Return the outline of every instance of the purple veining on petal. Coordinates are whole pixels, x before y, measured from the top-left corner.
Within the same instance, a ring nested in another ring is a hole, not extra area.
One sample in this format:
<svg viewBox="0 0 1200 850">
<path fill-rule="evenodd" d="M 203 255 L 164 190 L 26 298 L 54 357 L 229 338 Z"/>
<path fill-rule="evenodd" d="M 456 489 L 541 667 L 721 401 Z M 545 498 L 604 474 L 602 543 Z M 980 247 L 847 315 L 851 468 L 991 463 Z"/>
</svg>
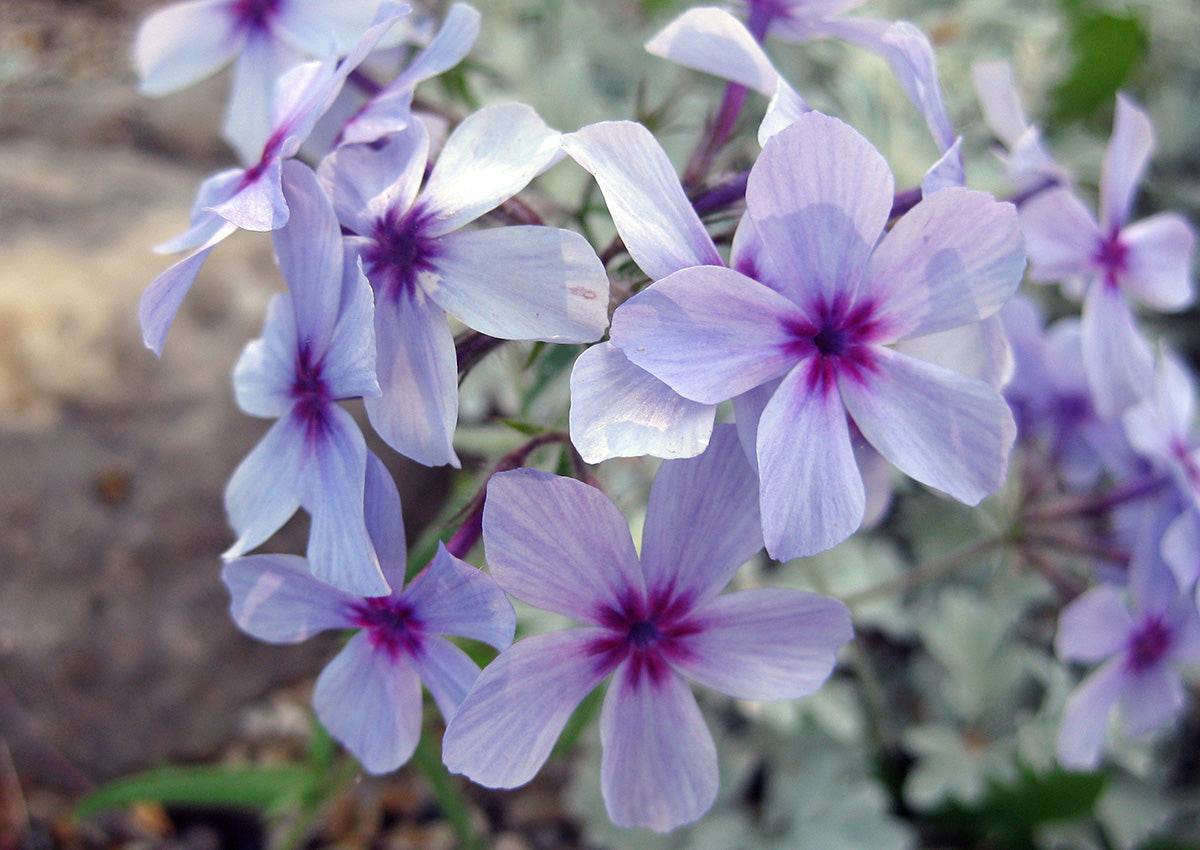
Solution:
<svg viewBox="0 0 1200 850">
<path fill-rule="evenodd" d="M 1127 649 L 1127 663 L 1130 670 L 1135 673 L 1142 673 L 1158 665 L 1170 649 L 1173 642 L 1172 631 L 1161 616 L 1154 616 L 1145 620 L 1130 637 Z"/>
<path fill-rule="evenodd" d="M 701 627 L 691 616 L 690 601 L 669 592 L 653 592 L 647 599 L 639 592 L 631 590 L 622 598 L 619 609 L 606 605 L 597 614 L 597 622 L 607 631 L 606 635 L 592 642 L 586 651 L 597 659 L 597 668 L 606 674 L 629 659 L 628 672 L 634 684 L 646 675 L 654 683 L 660 682 L 668 674 L 670 661 L 684 659 L 690 654 L 682 640 L 699 632 Z"/>
<path fill-rule="evenodd" d="M 808 313 L 813 319 L 787 321 L 787 331 L 793 338 L 787 345 L 788 352 L 801 359 L 813 356 L 820 358 L 821 368 L 812 371 L 813 384 L 830 385 L 842 374 L 860 382 L 875 370 L 877 364 L 870 344 L 881 336 L 883 329 L 873 302 L 868 300 L 853 305 L 840 297 L 832 301 L 820 300 L 810 305 Z"/>
<path fill-rule="evenodd" d="M 354 625 L 366 631 L 370 642 L 375 648 L 384 650 L 392 659 L 404 653 L 411 657 L 419 656 L 423 652 L 426 636 L 424 625 L 411 606 L 404 600 L 389 596 L 368 598 L 352 605 L 352 618 Z"/>
<path fill-rule="evenodd" d="M 1093 259 L 1103 272 L 1105 282 L 1108 286 L 1116 288 L 1121 277 L 1128 268 L 1128 259 L 1129 251 L 1128 247 L 1121 238 L 1120 230 L 1114 229 L 1099 245 Z"/>
<path fill-rule="evenodd" d="M 438 253 L 435 239 L 426 234 L 431 217 L 418 205 L 406 211 L 391 207 L 384 216 L 377 220 L 370 235 L 372 242 L 363 254 L 363 260 L 369 277 L 381 295 L 397 299 L 414 291 L 419 273 L 433 269 L 433 261 Z"/>
<path fill-rule="evenodd" d="M 1174 439 L 1171 444 L 1171 452 L 1189 486 L 1196 492 L 1200 492 L 1200 467 L 1188 444 L 1183 439 Z"/>
<path fill-rule="evenodd" d="M 271 21 L 278 13 L 282 4 L 282 0 L 234 0 L 230 8 L 230 12 L 234 18 L 239 29 L 246 31 L 262 32 L 269 30 Z"/>
</svg>

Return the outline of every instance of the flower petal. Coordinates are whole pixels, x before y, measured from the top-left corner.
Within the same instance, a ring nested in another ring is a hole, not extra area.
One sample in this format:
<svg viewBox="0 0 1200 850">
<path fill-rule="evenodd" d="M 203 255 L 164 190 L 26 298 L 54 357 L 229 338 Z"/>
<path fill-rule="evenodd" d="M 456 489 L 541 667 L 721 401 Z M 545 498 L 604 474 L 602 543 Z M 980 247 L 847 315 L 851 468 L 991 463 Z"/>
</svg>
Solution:
<svg viewBox="0 0 1200 850">
<path fill-rule="evenodd" d="M 515 613 L 503 591 L 489 575 L 449 553 L 440 542 L 437 552 L 428 565 L 403 592 L 402 596 L 413 608 L 415 615 L 426 629 L 437 634 L 448 634 L 483 641 L 502 651 L 511 644 L 515 631 Z"/>
<path fill-rule="evenodd" d="M 1120 290 L 1100 280 L 1089 286 L 1083 305 L 1081 329 L 1083 359 L 1097 412 L 1104 418 L 1116 416 L 1139 401 L 1153 383 L 1153 355 L 1147 342 L 1141 334 L 1128 304 Z"/>
<path fill-rule="evenodd" d="M 904 354 L 983 381 L 995 389 L 1001 389 L 1011 381 L 1015 367 L 1013 352 L 998 313 L 986 319 L 934 334 L 906 339 L 895 344 L 894 349 Z"/>
<path fill-rule="evenodd" d="M 644 581 L 626 519 L 601 491 L 579 481 L 525 468 L 494 474 L 489 482 L 483 517 L 483 536 L 489 571 L 504 590 L 529 604 L 586 622 L 598 622 L 606 609 L 621 610 L 624 599 L 643 593 Z"/>
<path fill-rule="evenodd" d="M 285 72 L 303 60 L 303 54 L 293 47 L 269 35 L 254 35 L 246 39 L 241 53 L 234 64 L 230 94 L 222 129 L 222 136 L 237 153 L 240 161 L 246 165 L 258 162 L 272 131 L 276 105 L 276 85 Z"/>
<path fill-rule="evenodd" d="M 393 448 L 402 454 L 428 466 L 448 464 L 457 468 L 460 464 L 451 444 L 458 414 L 457 360 L 453 338 L 444 312 L 421 292 L 382 295 L 375 306 L 375 331 L 377 350 L 377 375 L 382 394 L 380 398 L 368 398 L 365 403 L 369 419 L 376 432 Z"/>
<path fill-rule="evenodd" d="M 222 556 L 227 559 L 242 555 L 266 541 L 293 515 L 300 505 L 300 482 L 304 464 L 304 436 L 293 417 L 289 415 L 276 421 L 263 438 L 238 466 L 225 489 L 225 506 L 228 520 L 238 539 Z"/>
<path fill-rule="evenodd" d="M 290 555 L 259 555 L 235 559 L 222 568 L 222 579 L 231 594 L 231 615 L 239 628 L 260 640 L 276 643 L 297 643 L 327 629 L 345 629 L 353 626 L 349 607 L 357 600 L 313 578 L 304 559 Z"/>
<path fill-rule="evenodd" d="M 472 114 L 459 124 L 447 139 L 421 196 L 421 202 L 431 215 L 430 235 L 442 235 L 458 229 L 493 209 L 520 191 L 533 179 L 553 163 L 561 148 L 561 134 L 548 127 L 533 109 L 523 104 L 511 103 L 486 107 Z"/>
<path fill-rule="evenodd" d="M 568 155 L 594 176 L 607 204 L 610 215 L 631 257 L 651 279 L 659 279 L 683 268 L 705 265 L 723 266 L 721 257 L 683 190 L 673 166 L 659 143 L 644 126 L 630 121 L 607 121 L 590 125 L 563 137 L 564 147 Z"/>
<path fill-rule="evenodd" d="M 612 341 L 630 361 L 654 375 L 688 399 L 707 404 L 717 404 L 782 374 L 796 361 L 789 325 L 804 322 L 803 314 L 785 297 L 731 269 L 707 266 L 680 270 L 642 291 L 615 310 L 610 334 Z"/>
<path fill-rule="evenodd" d="M 1056 745 L 1057 758 L 1064 767 L 1074 770 L 1093 770 L 1099 762 L 1109 724 L 1111 712 L 1127 685 L 1123 658 L 1116 657 L 1087 677 L 1079 687 L 1074 690 L 1067 701 Z"/>
<path fill-rule="evenodd" d="M 972 81 L 984 115 L 985 123 L 1000 141 L 1009 149 L 1013 149 L 1030 126 L 1022 103 L 1011 64 L 1005 61 L 976 62 L 972 67 Z"/>
<path fill-rule="evenodd" d="M 854 637 L 848 608 L 836 599 L 795 589 L 771 587 L 721 595 L 693 613 L 692 620 L 698 632 L 683 639 L 684 654 L 671 662 L 680 672 L 699 683 L 739 699 L 754 700 L 798 699 L 817 691 L 833 672 L 837 651 Z"/>
<path fill-rule="evenodd" d="M 1158 729 L 1172 720 L 1185 705 L 1185 692 L 1179 673 L 1165 665 L 1158 665 L 1130 678 L 1120 698 L 1120 716 L 1124 733 L 1131 737 L 1144 736 Z"/>
<path fill-rule="evenodd" d="M 403 212 L 411 207 L 419 190 L 429 155 L 429 137 L 421 121 L 412 121 L 400 131 L 388 136 L 376 145 L 342 144 L 323 160 L 319 173 L 331 196 L 338 218 L 343 225 L 362 236 L 370 236 L 375 223 L 393 209 Z"/>
<path fill-rule="evenodd" d="M 585 462 L 595 464 L 614 457 L 638 457 L 647 455 L 665 458 L 691 457 L 703 451 L 712 430 L 716 408 L 685 399 L 660 380 L 633 364 L 611 342 L 602 342 L 587 349 L 576 359 L 571 376 L 570 430 L 572 442 Z"/>
<path fill-rule="evenodd" d="M 380 6 L 380 0 L 305 0 L 281 4 L 273 23 L 279 33 L 299 48 L 314 56 L 323 57 L 347 54 L 372 23 Z"/>
<path fill-rule="evenodd" d="M 775 91 L 778 75 L 770 60 L 758 42 L 741 21 L 725 10 L 713 7 L 692 8 L 680 15 L 648 41 L 645 46 L 648 52 L 682 66 L 740 84 L 770 97 Z"/>
<path fill-rule="evenodd" d="M 604 632 L 588 628 L 540 634 L 516 642 L 485 668 L 447 726 L 442 745 L 443 762 L 451 772 L 464 774 L 476 783 L 493 788 L 513 788 L 531 780 L 549 756 L 554 743 L 577 705 L 609 672 L 598 665 L 589 648 Z"/>
<path fill-rule="evenodd" d="M 409 659 L 402 654 L 391 655 L 386 650 L 372 646 L 367 633 L 356 634 L 318 677 L 313 697 L 314 710 L 324 727 L 355 756 L 369 773 L 380 774 L 396 770 L 410 759 L 420 738 L 422 714 L 421 681 Z"/>
<path fill-rule="evenodd" d="M 1091 273 L 1094 268 L 1093 259 L 1100 245 L 1101 233 L 1091 213 L 1071 191 L 1065 188 L 1055 188 L 1041 193 L 1024 203 L 1020 209 L 1020 219 L 1031 266 L 1030 275 L 1035 280 L 1043 282 L 1058 282 L 1064 279 Z"/>
<path fill-rule="evenodd" d="M 657 472 L 649 496 L 641 552 L 648 594 L 686 601 L 687 605 L 698 605 L 720 592 L 740 566 L 763 548 L 757 477 L 744 453 L 734 425 L 716 425 L 707 449 L 696 458 L 664 461 Z"/>
<path fill-rule="evenodd" d="M 446 722 L 450 721 L 480 673 L 480 668 L 464 651 L 444 638 L 436 637 L 424 641 L 421 651 L 410 659 L 435 701 Z"/>
<path fill-rule="evenodd" d="M 236 28 L 234 17 L 228 13 L 226 0 L 189 0 L 164 7 L 147 16 L 139 27 L 134 46 L 134 60 L 140 79 L 139 91 L 146 96 L 161 96 L 184 88 L 214 73 L 236 55 L 243 42 Z"/>
<path fill-rule="evenodd" d="M 757 454 L 760 479 L 760 500 L 766 548 L 773 558 L 781 561 L 822 552 L 848 538 L 861 524 L 865 510 L 865 490 L 851 445 L 845 409 L 835 386 L 820 377 L 817 363 L 812 359 L 800 363 L 783 381 L 764 409 L 757 428 Z"/>
<path fill-rule="evenodd" d="M 387 595 L 390 588 L 382 573 L 365 524 L 364 503 L 366 468 L 366 446 L 362 435 L 351 415 L 335 403 L 326 407 L 319 434 L 305 433 L 309 457 L 302 482 L 301 503 L 312 517 L 307 556 L 314 574 L 328 584 L 363 597 Z"/>
<path fill-rule="evenodd" d="M 441 307 L 478 332 L 501 338 L 561 342 L 590 342 L 601 338 L 608 323 L 608 278 L 593 248 L 584 237 L 571 231 L 544 226 L 511 226 L 454 233 L 438 238 L 433 270 L 421 273 L 418 282 Z"/>
<path fill-rule="evenodd" d="M 1160 213 L 1131 225 L 1122 231 L 1121 239 L 1127 250 L 1127 266 L 1120 278 L 1121 286 L 1137 299 L 1156 310 L 1173 311 L 1183 308 L 1193 302 L 1192 277 L 1192 260 L 1195 244 L 1195 233 L 1186 219 L 1174 213 Z"/>
<path fill-rule="evenodd" d="M 296 355 L 298 343 L 292 299 L 286 292 L 273 296 L 269 303 L 261 336 L 246 345 L 234 368 L 233 381 L 237 404 L 242 411 L 254 416 L 277 418 L 288 413 L 295 402 L 292 393 L 295 377 Z"/>
<path fill-rule="evenodd" d="M 609 816 L 616 826 L 648 828 L 661 834 L 698 819 L 713 805 L 718 788 L 718 766 L 715 745 L 687 683 L 671 671 L 660 677 L 633 674 L 635 669 L 627 662 L 618 668 L 604 700 L 600 719 L 602 791 Z"/>
<path fill-rule="evenodd" d="M 407 565 L 406 537 L 400 495 L 392 476 L 380 458 L 368 450 L 364 488 L 364 520 L 374 550 L 384 576 L 394 593 L 398 593 L 404 585 Z"/>
<path fill-rule="evenodd" d="M 1103 163 L 1100 185 L 1100 224 L 1105 232 L 1122 228 L 1129 219 L 1139 184 L 1154 147 L 1154 131 L 1148 115 L 1125 94 L 1118 92 L 1112 133 Z"/>
<path fill-rule="evenodd" d="M 225 223 L 221 217 L 211 212 L 210 208 L 232 197 L 238 191 L 246 172 L 240 168 L 232 168 L 221 171 L 206 178 L 199 187 L 189 214 L 189 228 L 175 237 L 153 247 L 154 253 L 167 254 L 191 250 L 207 242 Z"/>
<path fill-rule="evenodd" d="M 278 159 L 273 159 L 251 177 L 247 174 L 247 180 L 237 192 L 227 199 L 209 208 L 211 212 L 242 229 L 260 232 L 269 232 L 283 227 L 288 222 L 289 210 L 281 186 L 282 161 Z"/>
<path fill-rule="evenodd" d="M 874 372 L 864 380 L 842 377 L 838 384 L 847 409 L 868 442 L 904 473 L 967 504 L 975 504 L 1000 488 L 1005 478 L 1009 454 L 1016 437 L 1016 426 L 1008 406 L 998 392 L 983 382 L 884 348 L 878 348 Z"/>
<path fill-rule="evenodd" d="M 1185 511 L 1171 523 L 1162 541 L 1161 555 L 1171 569 L 1179 586 L 1186 589 L 1194 587 L 1200 575 L 1200 517 L 1193 508 Z"/>
<path fill-rule="evenodd" d="M 1061 613 L 1055 641 L 1055 651 L 1060 659 L 1068 661 L 1097 662 L 1105 659 L 1120 651 L 1132 632 L 1134 624 L 1120 592 L 1112 586 L 1104 584 L 1091 589 L 1071 602 Z"/>
<path fill-rule="evenodd" d="M 748 213 L 765 248 L 765 261 L 776 280 L 788 282 L 790 299 L 806 308 L 813 300 L 853 299 L 875 243 L 888 219 L 892 206 L 894 182 L 885 160 L 865 138 L 843 122 L 814 111 L 799 116 L 791 126 L 770 138 L 751 171 L 746 196 Z"/>
<path fill-rule="evenodd" d="M 440 28 L 397 78 L 397 83 L 401 82 L 409 88 L 443 73 L 456 66 L 467 56 L 477 40 L 480 32 L 481 15 L 473 6 L 463 2 L 456 2 L 448 10 Z"/>
<path fill-rule="evenodd" d="M 161 356 L 167 335 L 181 305 L 205 260 L 216 245 L 232 234 L 236 229 L 232 224 L 225 224 L 191 254 L 171 266 L 154 279 L 141 296 L 138 312 L 144 345 L 157 356 Z"/>
<path fill-rule="evenodd" d="M 332 397 L 340 399 L 379 397 L 381 393 L 376 374 L 376 345 L 374 327 L 374 295 L 357 256 L 345 256 L 340 290 L 341 294 L 336 323 L 322 362 L 322 376 Z"/>
<path fill-rule="evenodd" d="M 868 274 L 867 294 L 878 306 L 878 316 L 886 341 L 945 331 L 987 318 L 995 312 L 1015 293 L 1021 281 L 1026 262 L 1024 246 L 1016 208 L 1011 204 L 997 201 L 987 193 L 952 187 L 926 197 L 896 223 L 871 257 Z"/>
<path fill-rule="evenodd" d="M 290 160 L 282 166 L 282 185 L 287 207 L 291 212 L 286 225 L 273 233 L 272 237 L 279 266 L 292 297 L 298 337 L 313 362 L 321 362 L 325 355 L 338 317 L 343 275 L 343 249 L 340 228 L 331 203 L 311 169 L 297 160 Z"/>
</svg>

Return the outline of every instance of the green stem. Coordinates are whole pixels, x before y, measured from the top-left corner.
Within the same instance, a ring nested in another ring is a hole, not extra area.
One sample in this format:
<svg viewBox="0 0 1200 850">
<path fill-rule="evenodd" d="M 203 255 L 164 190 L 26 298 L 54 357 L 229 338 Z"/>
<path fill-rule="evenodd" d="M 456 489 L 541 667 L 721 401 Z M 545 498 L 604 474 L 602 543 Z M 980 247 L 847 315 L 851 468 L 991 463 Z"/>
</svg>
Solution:
<svg viewBox="0 0 1200 850">
<path fill-rule="evenodd" d="M 472 823 L 470 808 L 467 800 L 441 761 L 440 754 L 430 743 L 430 736 L 422 735 L 411 761 L 426 779 L 443 815 L 457 834 L 462 850 L 484 850 L 485 844 L 476 833 Z"/>
</svg>

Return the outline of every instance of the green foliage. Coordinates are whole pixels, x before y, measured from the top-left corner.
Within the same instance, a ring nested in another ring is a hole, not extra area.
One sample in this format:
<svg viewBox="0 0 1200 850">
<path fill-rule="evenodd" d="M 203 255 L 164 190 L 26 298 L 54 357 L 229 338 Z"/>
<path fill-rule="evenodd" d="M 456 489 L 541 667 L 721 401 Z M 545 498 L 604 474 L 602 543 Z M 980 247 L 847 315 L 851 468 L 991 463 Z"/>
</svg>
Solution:
<svg viewBox="0 0 1200 850">
<path fill-rule="evenodd" d="M 98 788 L 79 802 L 75 814 L 81 818 L 141 802 L 155 802 L 167 805 L 214 806 L 275 812 L 288 805 L 296 804 L 311 797 L 324 785 L 326 772 L 306 765 L 233 767 L 232 766 L 167 766 L 115 780 Z"/>
<path fill-rule="evenodd" d="M 1115 94 L 1129 79 L 1146 54 L 1148 47 L 1148 36 L 1142 24 L 1134 14 L 1118 15 L 1093 9 L 1082 0 L 1063 0 L 1068 17 L 1070 49 L 1073 57 L 1070 72 L 1051 92 L 1051 113 L 1053 125 L 1087 120 L 1112 103 Z"/>
<path fill-rule="evenodd" d="M 951 804 L 933 819 L 976 836 L 980 841 L 1015 850 L 1036 846 L 1035 835 L 1039 828 L 1048 825 L 1082 819 L 1091 815 L 1107 783 L 1107 777 L 1102 773 L 1079 773 L 1066 771 L 1057 767 L 1039 773 L 1024 765 L 1018 765 L 1016 777 L 1010 782 L 991 784 L 983 798 L 975 805 Z"/>
</svg>

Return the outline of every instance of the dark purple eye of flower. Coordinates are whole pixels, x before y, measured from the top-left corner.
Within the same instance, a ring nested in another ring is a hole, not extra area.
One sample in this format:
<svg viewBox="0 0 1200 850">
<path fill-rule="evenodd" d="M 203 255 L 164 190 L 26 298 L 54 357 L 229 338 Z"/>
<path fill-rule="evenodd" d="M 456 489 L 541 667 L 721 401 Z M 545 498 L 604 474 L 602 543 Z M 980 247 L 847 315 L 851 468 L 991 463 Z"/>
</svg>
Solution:
<svg viewBox="0 0 1200 850">
<path fill-rule="evenodd" d="M 594 642 L 589 651 L 597 658 L 598 667 L 608 672 L 627 659 L 630 663 L 630 675 L 636 678 L 647 675 L 656 682 L 667 674 L 669 661 L 684 657 L 689 653 L 682 640 L 700 630 L 690 615 L 690 607 L 685 599 L 676 598 L 669 593 L 653 594 L 648 601 L 632 593 L 618 609 L 606 608 L 599 612 L 599 620 L 609 633 Z"/>
<path fill-rule="evenodd" d="M 232 12 L 239 26 L 248 29 L 265 29 L 271 19 L 278 11 L 283 0 L 235 0 L 232 6 Z"/>
<path fill-rule="evenodd" d="M 628 638 L 629 642 L 635 646 L 641 648 L 647 648 L 654 644 L 659 638 L 659 633 L 654 623 L 650 621 L 641 621 L 633 624 L 629 627 Z"/>
<path fill-rule="evenodd" d="M 823 356 L 840 356 L 846 351 L 849 333 L 837 327 L 831 326 L 824 326 L 812 338 L 817 351 Z"/>
<path fill-rule="evenodd" d="M 1121 240 L 1119 232 L 1115 231 L 1103 240 L 1094 257 L 1095 262 L 1105 271 L 1106 280 L 1111 284 L 1115 284 L 1119 275 L 1126 270 L 1128 262 L 1128 246 Z"/>
<path fill-rule="evenodd" d="M 432 268 L 436 252 L 434 240 L 426 234 L 429 218 L 423 211 L 416 207 L 406 212 L 389 209 L 386 215 L 377 220 L 370 236 L 373 241 L 363 254 L 364 263 L 371 278 L 389 297 L 398 298 L 414 291 L 419 273 Z"/>
<path fill-rule="evenodd" d="M 394 657 L 400 654 L 416 655 L 420 653 L 424 644 L 424 627 L 412 608 L 406 602 L 389 597 L 368 598 L 354 606 L 353 623 L 366 631 L 373 646 L 384 650 Z"/>
<path fill-rule="evenodd" d="M 1150 669 L 1159 663 L 1170 647 L 1172 640 L 1171 631 L 1160 617 L 1154 617 L 1144 622 L 1130 638 L 1128 649 L 1129 665 L 1132 670 L 1139 672 Z"/>
<path fill-rule="evenodd" d="M 321 362 L 313 362 L 308 347 L 302 347 L 298 356 L 290 395 L 296 401 L 295 411 L 312 429 L 324 421 L 325 407 L 331 400 L 327 386 L 322 375 L 323 370 Z"/>
</svg>

